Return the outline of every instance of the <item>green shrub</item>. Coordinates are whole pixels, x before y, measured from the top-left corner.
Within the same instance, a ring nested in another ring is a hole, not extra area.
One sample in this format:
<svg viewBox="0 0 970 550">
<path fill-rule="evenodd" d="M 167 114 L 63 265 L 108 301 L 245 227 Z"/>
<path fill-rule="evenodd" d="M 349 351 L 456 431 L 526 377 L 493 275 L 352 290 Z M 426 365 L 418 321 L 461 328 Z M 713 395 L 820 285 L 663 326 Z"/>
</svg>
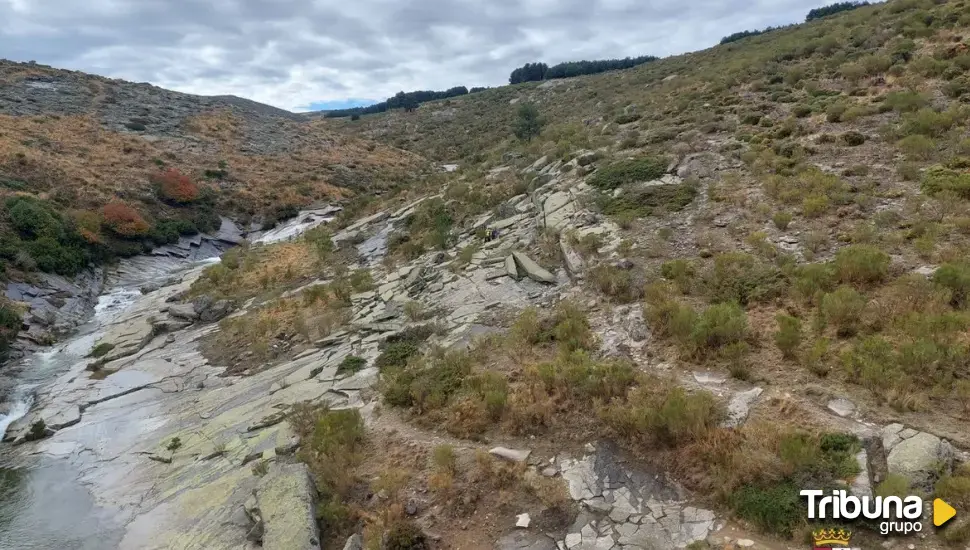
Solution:
<svg viewBox="0 0 970 550">
<path fill-rule="evenodd" d="M 347 355 L 338 366 L 337 371 L 337 375 L 353 374 L 363 369 L 367 363 L 366 359 L 353 355 Z"/>
<path fill-rule="evenodd" d="M 784 288 L 784 281 L 779 270 L 749 254 L 738 252 L 732 252 L 719 255 L 715 258 L 713 267 L 704 274 L 704 286 L 711 302 L 736 302 L 742 305 L 750 303 L 768 301 L 780 295 Z"/>
<path fill-rule="evenodd" d="M 837 123 L 842 121 L 842 118 L 848 108 L 848 107 L 845 103 L 838 102 L 830 104 L 826 111 L 826 118 L 828 122 Z"/>
<path fill-rule="evenodd" d="M 114 349 L 115 345 L 107 342 L 104 342 L 94 346 L 89 355 L 94 358 L 99 358 L 107 355 L 110 351 Z"/>
<path fill-rule="evenodd" d="M 896 91 L 888 93 L 883 103 L 893 110 L 900 113 L 915 112 L 928 105 L 927 99 L 918 93 L 910 91 Z"/>
<path fill-rule="evenodd" d="M 630 113 L 628 114 L 622 114 L 617 116 L 614 120 L 617 124 L 626 124 L 642 119 L 642 115 L 638 113 Z"/>
<path fill-rule="evenodd" d="M 800 266 L 796 269 L 792 279 L 792 285 L 795 291 L 805 300 L 812 300 L 820 292 L 829 292 L 834 289 L 837 281 L 834 268 L 829 264 L 819 264 L 817 263 Z"/>
<path fill-rule="evenodd" d="M 664 262 L 661 266 L 661 276 L 673 282 L 683 294 L 688 294 L 692 288 L 696 275 L 696 267 L 694 263 L 690 261 L 681 259 L 677 259 Z"/>
<path fill-rule="evenodd" d="M 844 368 L 850 379 L 874 390 L 880 389 L 884 390 L 890 388 L 899 381 L 899 376 L 891 342 L 880 336 L 869 336 L 861 341 L 851 349 L 843 352 L 841 358 Z"/>
<path fill-rule="evenodd" d="M 812 107 L 805 105 L 796 105 L 792 111 L 793 116 L 800 118 L 804 118 L 809 116 L 812 112 Z"/>
<path fill-rule="evenodd" d="M 658 336 L 674 338 L 685 345 L 689 344 L 689 339 L 697 318 L 696 312 L 691 308 L 670 297 L 676 292 L 667 285 L 660 283 L 654 283 L 647 286 L 645 290 L 646 304 L 644 310 L 644 316 L 650 327 Z"/>
<path fill-rule="evenodd" d="M 850 337 L 855 335 L 861 327 L 862 321 L 862 315 L 867 303 L 866 298 L 851 287 L 843 286 L 830 293 L 826 294 L 822 299 L 821 306 L 821 315 L 825 322 L 835 327 L 838 335 L 842 337 Z"/>
<path fill-rule="evenodd" d="M 553 339 L 563 351 L 587 350 L 592 348 L 594 341 L 594 337 L 586 314 L 580 307 L 570 301 L 563 301 L 557 307 L 553 317 L 553 327 L 552 331 Z"/>
<path fill-rule="evenodd" d="M 889 255 L 875 247 L 867 245 L 851 245 L 838 250 L 834 262 L 835 272 L 840 282 L 858 285 L 869 285 L 882 282 L 887 277 L 890 260 Z"/>
<path fill-rule="evenodd" d="M 658 179 L 665 174 L 667 166 L 667 160 L 651 157 L 645 157 L 640 159 L 621 161 L 598 169 L 587 182 L 594 187 L 605 190 L 612 190 L 624 184 Z"/>
<path fill-rule="evenodd" d="M 4 360 L 8 356 L 11 344 L 16 340 L 18 334 L 22 327 L 22 316 L 20 311 L 11 303 L 4 300 L 0 300 L 0 360 Z"/>
<path fill-rule="evenodd" d="M 936 142 L 933 139 L 926 136 L 916 134 L 905 137 L 897 142 L 897 146 L 902 153 L 909 159 L 914 160 L 929 160 L 936 154 L 937 148 Z"/>
<path fill-rule="evenodd" d="M 954 307 L 965 308 L 970 304 L 970 264 L 964 263 L 947 263 L 939 267 L 933 275 L 932 279 L 934 283 L 948 289 L 951 293 L 951 299 Z"/>
<path fill-rule="evenodd" d="M 547 392 L 565 397 L 575 403 L 593 405 L 595 401 L 606 402 L 626 396 L 628 388 L 635 382 L 635 368 L 627 361 L 594 361 L 585 350 L 578 350 L 562 354 L 554 361 L 538 364 L 530 371 L 530 375 L 537 378 Z"/>
<path fill-rule="evenodd" d="M 426 536 L 419 526 L 414 521 L 402 519 L 398 520 L 391 524 L 386 533 L 385 541 L 382 547 L 387 550 L 426 550 L 431 547 Z"/>
<path fill-rule="evenodd" d="M 792 216 L 790 213 L 781 211 L 782 212 L 777 212 L 773 215 L 772 220 L 775 226 L 781 231 L 785 231 L 791 222 L 792 220 Z"/>
<path fill-rule="evenodd" d="M 710 306 L 699 315 L 691 333 L 691 339 L 693 347 L 695 353 L 703 356 L 715 351 L 719 351 L 723 348 L 732 344 L 743 342 L 747 336 L 748 331 L 747 316 L 741 307 L 733 303 L 724 303 Z"/>
<path fill-rule="evenodd" d="M 390 368 L 400 368 L 405 366 L 410 358 L 418 354 L 419 350 L 419 346 L 416 342 L 410 341 L 400 341 L 388 344 L 374 362 L 375 366 L 382 370 Z"/>
<path fill-rule="evenodd" d="M 50 237 L 56 239 L 64 238 L 64 228 L 62 219 L 53 209 L 44 202 L 30 197 L 18 196 L 6 200 L 7 214 L 13 227 L 25 238 L 34 239 L 42 237 Z"/>
<path fill-rule="evenodd" d="M 648 445 L 680 446 L 699 440 L 716 428 L 724 417 L 724 410 L 711 393 L 704 391 L 689 393 L 675 384 L 659 380 L 647 379 L 631 390 L 625 403 L 615 402 L 603 412 L 607 424 L 621 436 L 627 439 L 640 439 Z"/>
<path fill-rule="evenodd" d="M 911 492 L 911 483 L 909 479 L 899 474 L 889 474 L 883 481 L 875 487 L 874 495 L 885 498 L 891 496 L 897 496 L 901 498 L 908 496 Z"/>
<path fill-rule="evenodd" d="M 414 364 L 390 373 L 383 389 L 386 403 L 397 406 L 411 406 L 420 414 L 446 406 L 453 395 L 461 388 L 464 381 L 471 371 L 471 358 L 466 350 L 445 352 L 436 350 Z"/>
<path fill-rule="evenodd" d="M 676 212 L 681 210 L 693 201 L 697 193 L 697 185 L 691 182 L 681 184 L 661 185 L 627 189 L 618 197 L 603 195 L 597 200 L 604 214 L 616 217 L 629 216 L 634 218 L 650 216 L 656 212 Z"/>
<path fill-rule="evenodd" d="M 848 146 L 858 146 L 864 144 L 866 140 L 866 136 L 859 132 L 853 131 L 843 133 L 840 137 L 841 142 Z"/>
<path fill-rule="evenodd" d="M 589 279 L 599 292 L 621 303 L 629 303 L 639 300 L 643 295 L 643 278 L 639 270 L 625 269 L 609 264 L 601 264 L 590 270 Z"/>
<path fill-rule="evenodd" d="M 929 108 L 924 108 L 912 113 L 908 113 L 903 116 L 901 129 L 904 135 L 918 134 L 933 137 L 941 137 L 952 127 L 955 122 L 955 118 L 953 114 L 949 112 L 940 113 Z"/>
<path fill-rule="evenodd" d="M 799 493 L 801 488 L 788 480 L 780 483 L 770 484 L 746 485 L 730 496 L 731 507 L 738 516 L 753 524 L 759 529 L 765 532 L 790 538 L 797 527 L 805 521 L 804 505 Z"/>
<path fill-rule="evenodd" d="M 801 342 L 802 332 L 801 321 L 794 317 L 781 313 L 776 316 L 778 328 L 775 334 L 775 341 L 776 345 L 782 352 L 785 357 L 790 359 L 794 357 Z"/>
<path fill-rule="evenodd" d="M 949 192 L 966 199 L 970 199 L 970 173 L 939 167 L 933 167 L 926 171 L 923 178 L 922 185 L 923 191 L 930 195 L 934 195 L 944 192 Z"/>
</svg>

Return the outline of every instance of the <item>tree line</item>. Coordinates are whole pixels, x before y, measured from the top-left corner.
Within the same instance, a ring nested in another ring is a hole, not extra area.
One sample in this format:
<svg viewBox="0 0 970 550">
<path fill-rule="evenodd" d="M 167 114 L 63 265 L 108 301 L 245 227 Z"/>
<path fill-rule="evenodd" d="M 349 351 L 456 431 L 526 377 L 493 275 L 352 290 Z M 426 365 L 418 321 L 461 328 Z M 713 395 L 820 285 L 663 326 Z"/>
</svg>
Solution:
<svg viewBox="0 0 970 550">
<path fill-rule="evenodd" d="M 464 86 L 457 86 L 444 91 L 426 91 L 422 90 L 409 92 L 401 91 L 384 101 L 370 106 L 333 110 L 326 112 L 325 116 L 329 118 L 335 118 L 385 112 L 391 109 L 403 109 L 407 111 L 412 111 L 422 103 L 484 91 L 486 87 L 474 87 L 470 90 Z"/>
<path fill-rule="evenodd" d="M 660 59 L 655 56 L 641 56 L 633 58 L 613 59 L 588 61 L 586 60 L 560 63 L 550 67 L 544 63 L 539 62 L 533 63 L 527 63 L 523 66 L 512 71 L 509 78 L 510 85 L 525 82 L 567 78 L 583 75 L 600 73 L 613 70 L 627 69 Z"/>
<path fill-rule="evenodd" d="M 819 19 L 842 12 L 851 10 L 870 5 L 868 1 L 854 1 L 838 2 L 822 7 L 813 9 L 808 12 L 805 21 L 808 22 Z M 747 30 L 734 33 L 722 38 L 720 44 L 725 44 L 743 39 L 748 37 L 761 35 L 772 31 L 790 27 L 794 25 L 789 25 L 785 26 L 770 27 L 760 30 Z"/>
</svg>

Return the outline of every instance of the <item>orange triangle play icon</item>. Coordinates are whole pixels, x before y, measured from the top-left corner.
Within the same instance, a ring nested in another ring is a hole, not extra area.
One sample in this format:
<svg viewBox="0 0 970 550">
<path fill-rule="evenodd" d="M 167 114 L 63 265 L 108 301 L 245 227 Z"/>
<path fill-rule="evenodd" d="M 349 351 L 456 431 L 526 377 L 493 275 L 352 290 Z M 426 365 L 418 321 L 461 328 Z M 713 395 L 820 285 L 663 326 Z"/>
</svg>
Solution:
<svg viewBox="0 0 970 550">
<path fill-rule="evenodd" d="M 933 503 L 933 519 L 934 525 L 938 527 L 941 526 L 951 519 L 956 515 L 956 510 L 951 506 L 940 498 L 936 498 Z"/>
</svg>

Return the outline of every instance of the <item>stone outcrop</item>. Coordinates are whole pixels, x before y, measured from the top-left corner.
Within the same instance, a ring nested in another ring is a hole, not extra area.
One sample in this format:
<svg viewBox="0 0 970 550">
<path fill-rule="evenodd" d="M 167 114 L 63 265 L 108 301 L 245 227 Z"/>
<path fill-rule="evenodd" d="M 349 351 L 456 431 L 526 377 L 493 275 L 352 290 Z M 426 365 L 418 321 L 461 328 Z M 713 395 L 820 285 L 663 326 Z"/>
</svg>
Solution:
<svg viewBox="0 0 970 550">
<path fill-rule="evenodd" d="M 256 499 L 263 524 L 262 547 L 267 550 L 320 550 L 320 539 L 316 524 L 315 507 L 315 491 L 305 464 L 297 463 L 293 464 L 271 466 L 269 473 L 260 480 L 256 493 Z"/>
<path fill-rule="evenodd" d="M 556 284 L 556 277 L 533 260 L 524 254 L 519 252 L 513 252 L 512 255 L 518 272 L 521 273 L 533 280 L 541 283 Z"/>
<path fill-rule="evenodd" d="M 901 424 L 892 424 L 885 427 L 882 432 L 883 446 L 887 455 L 888 473 L 906 477 L 915 488 L 932 492 L 933 485 L 938 477 L 951 471 L 954 457 L 954 449 L 948 442 L 934 435 L 906 428 Z"/>
</svg>

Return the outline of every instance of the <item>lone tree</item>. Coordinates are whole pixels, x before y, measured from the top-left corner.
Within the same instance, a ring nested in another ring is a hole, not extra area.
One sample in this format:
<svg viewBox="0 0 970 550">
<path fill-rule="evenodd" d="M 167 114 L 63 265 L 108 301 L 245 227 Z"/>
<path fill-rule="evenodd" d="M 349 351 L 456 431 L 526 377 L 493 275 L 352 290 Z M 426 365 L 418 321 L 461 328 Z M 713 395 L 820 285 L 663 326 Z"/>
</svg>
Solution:
<svg viewBox="0 0 970 550">
<path fill-rule="evenodd" d="M 523 103 L 519 108 L 517 118 L 513 126 L 514 135 L 519 139 L 525 141 L 530 141 L 534 138 L 539 136 L 543 122 L 536 106 L 531 103 Z"/>
</svg>

